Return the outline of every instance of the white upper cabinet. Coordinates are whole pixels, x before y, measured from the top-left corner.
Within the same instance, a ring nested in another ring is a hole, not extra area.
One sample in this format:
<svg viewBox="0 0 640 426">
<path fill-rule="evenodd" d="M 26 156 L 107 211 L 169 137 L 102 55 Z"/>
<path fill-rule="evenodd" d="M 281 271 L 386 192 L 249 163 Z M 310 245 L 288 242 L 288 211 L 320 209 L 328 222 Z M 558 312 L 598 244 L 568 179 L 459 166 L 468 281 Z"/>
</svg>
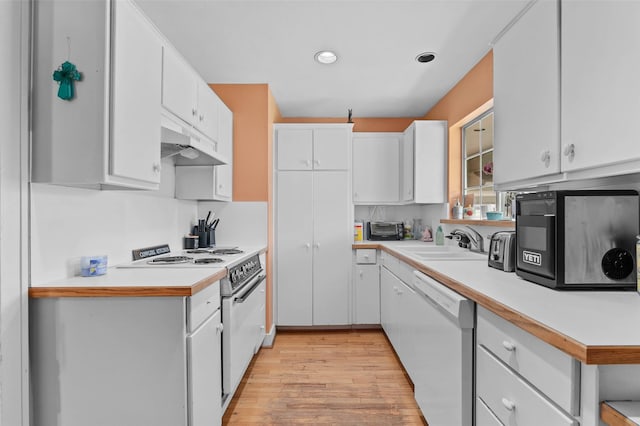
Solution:
<svg viewBox="0 0 640 426">
<path fill-rule="evenodd" d="M 495 119 L 494 152 L 494 185 L 498 185 L 560 173 L 559 138 L 560 134 L 559 113 L 559 5 L 557 1 L 538 1 L 499 39 L 494 48 L 494 113 Z"/>
<path fill-rule="evenodd" d="M 233 113 L 225 104 L 220 101 L 218 112 L 218 132 L 219 136 L 218 151 L 222 156 L 228 159 L 228 163 L 224 165 L 215 166 L 215 198 L 219 200 L 231 201 L 233 189 Z"/>
<path fill-rule="evenodd" d="M 538 1 L 500 38 L 494 48 L 494 97 L 495 127 L 494 158 L 495 164 L 494 181 L 497 189 L 519 189 L 537 184 L 577 180 L 640 172 L 640 144 L 636 142 L 635 122 L 640 110 L 640 56 L 631 53 L 640 51 L 640 29 L 636 24 L 640 14 L 639 2 L 585 0 L 581 1 L 563 1 L 561 8 L 558 1 Z"/>
<path fill-rule="evenodd" d="M 158 189 L 160 180 L 160 100 L 161 96 L 162 36 L 130 0 L 114 2 L 105 1 L 73 2 L 55 1 L 35 2 L 32 108 L 32 181 L 86 187 L 115 188 Z M 52 78 L 52 72 L 67 60 L 75 64 L 82 75 L 81 81 L 75 81 L 75 95 L 70 101 L 57 98 L 58 85 Z"/>
<path fill-rule="evenodd" d="M 197 103 L 198 99 L 197 88 L 197 77 L 188 63 L 183 59 L 175 49 L 170 46 L 165 46 L 163 51 L 162 70 L 163 75 L 162 82 L 162 106 L 183 120 L 188 123 L 194 123 L 197 116 Z"/>
<path fill-rule="evenodd" d="M 173 47 L 166 45 L 163 56 L 162 107 L 198 130 L 204 135 L 214 141 L 218 143 L 218 110 L 221 102 L 213 91 L 192 68 Z"/>
<path fill-rule="evenodd" d="M 420 120 L 414 122 L 402 133 L 355 133 L 353 137 L 353 200 L 355 204 L 397 204 L 420 203 L 446 203 L 447 139 L 447 121 Z"/>
<path fill-rule="evenodd" d="M 640 43 L 640 1 L 605 1 L 583 0 L 579 1 L 566 1 L 562 3 L 561 35 L 562 49 L 562 169 L 569 172 L 609 165 L 617 167 L 595 172 L 603 175 L 640 171 L 640 142 L 638 138 L 637 124 L 640 113 Z M 636 163 L 620 164 L 632 161 Z"/>
<path fill-rule="evenodd" d="M 112 41 L 114 45 L 112 60 L 112 83 L 110 161 L 111 174 L 120 178 L 135 178 L 143 182 L 158 183 L 160 176 L 160 129 L 159 125 L 161 72 L 160 64 L 161 46 L 158 35 L 145 18 L 129 1 L 113 2 L 114 10 L 114 21 L 118 24 L 112 28 Z"/>
<path fill-rule="evenodd" d="M 349 170 L 351 162 L 350 155 L 351 125 L 338 125 L 322 125 L 318 126 L 302 125 L 287 125 L 276 129 L 277 146 L 277 161 L 276 166 L 278 170 Z"/>
<path fill-rule="evenodd" d="M 353 185 L 353 203 L 358 204 L 399 203 L 401 199 L 400 192 L 400 158 L 403 133 L 368 133 L 362 132 L 353 134 L 353 169 L 352 173 Z"/>
<path fill-rule="evenodd" d="M 418 203 L 445 203 L 447 198 L 447 121 L 421 120 L 414 121 L 404 133 L 403 147 L 404 151 L 403 156 L 404 161 L 403 170 L 403 200 Z"/>
</svg>

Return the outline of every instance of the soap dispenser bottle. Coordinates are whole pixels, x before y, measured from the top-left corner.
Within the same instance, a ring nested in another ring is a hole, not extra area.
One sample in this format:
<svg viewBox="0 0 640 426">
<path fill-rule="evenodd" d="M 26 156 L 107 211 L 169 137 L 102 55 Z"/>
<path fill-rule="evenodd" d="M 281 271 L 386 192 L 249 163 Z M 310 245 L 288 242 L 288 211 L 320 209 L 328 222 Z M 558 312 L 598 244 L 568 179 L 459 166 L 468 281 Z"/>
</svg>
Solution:
<svg viewBox="0 0 640 426">
<path fill-rule="evenodd" d="M 436 231 L 436 237 L 435 239 L 436 245 L 441 246 L 445 245 L 444 244 L 444 234 L 441 226 L 438 226 L 437 230 Z"/>
</svg>

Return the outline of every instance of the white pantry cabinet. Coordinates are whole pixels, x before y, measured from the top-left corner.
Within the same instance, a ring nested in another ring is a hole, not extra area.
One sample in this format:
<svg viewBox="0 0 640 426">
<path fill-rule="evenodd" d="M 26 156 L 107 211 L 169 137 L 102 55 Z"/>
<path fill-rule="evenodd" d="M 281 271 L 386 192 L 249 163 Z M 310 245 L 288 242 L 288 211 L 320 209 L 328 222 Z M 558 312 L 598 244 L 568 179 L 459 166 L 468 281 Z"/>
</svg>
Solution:
<svg viewBox="0 0 640 426">
<path fill-rule="evenodd" d="M 640 60 L 640 28 L 637 23 L 640 18 L 640 1 L 606 1 L 585 0 L 581 1 L 562 1 L 561 33 L 562 53 L 561 63 L 562 97 L 562 170 L 569 172 L 609 165 L 617 165 L 611 170 L 605 170 L 610 174 L 640 172 L 640 144 L 638 139 L 637 122 L 640 111 Z M 621 164 L 632 161 L 636 164 Z"/>
<path fill-rule="evenodd" d="M 427 204 L 434 203 L 445 203 L 447 198 L 447 121 L 421 120 L 412 123 L 404 132 L 402 146 L 402 186 L 401 197 L 402 201 Z"/>
<path fill-rule="evenodd" d="M 279 126 L 275 129 L 278 146 L 276 153 L 276 166 L 278 170 L 350 170 L 351 132 L 352 125 L 329 125 L 315 126 L 290 124 L 285 126 Z"/>
<path fill-rule="evenodd" d="M 494 115 L 495 119 L 494 140 L 494 182 L 496 186 L 508 183 L 560 173 L 560 152 L 559 148 L 560 126 L 559 95 L 560 86 L 559 63 L 559 4 L 557 0 L 536 2 L 497 42 L 493 48 L 494 64 Z"/>
<path fill-rule="evenodd" d="M 33 426 L 103 426 L 120 425 L 197 426 L 220 425 L 222 420 L 221 337 L 219 284 L 215 283 L 191 297 L 65 297 L 32 299 L 30 307 L 30 334 Z"/>
<path fill-rule="evenodd" d="M 353 204 L 377 204 L 392 203 L 397 204 L 401 201 L 400 186 L 401 171 L 400 166 L 402 137 L 402 133 L 382 132 L 376 133 L 361 132 L 353 134 Z"/>
<path fill-rule="evenodd" d="M 114 188 L 157 189 L 160 181 L 160 107 L 163 38 L 131 0 L 111 1 L 73 2 L 53 0 L 34 3 L 35 13 L 34 29 L 32 137 L 32 181 L 85 187 Z M 76 95 L 69 101 L 57 98 L 58 84 L 52 80 L 52 73 L 66 60 L 73 62 L 82 74 L 82 80 L 74 82 Z"/>
<path fill-rule="evenodd" d="M 288 156 L 280 151 L 292 148 L 295 154 L 300 146 L 291 139 L 293 133 L 298 133 L 299 128 L 280 124 L 276 129 L 276 158 L 285 169 L 276 171 L 275 184 L 275 245 L 277 320 L 278 325 L 300 326 L 311 325 L 344 325 L 350 323 L 351 267 L 350 256 L 353 237 L 352 208 L 350 200 L 350 170 L 288 170 L 291 164 L 307 164 L 279 160 Z M 333 132 L 336 126 L 332 126 L 332 133 L 340 139 L 339 143 L 350 147 L 351 126 L 346 124 L 340 132 Z M 328 130 L 321 125 L 316 125 L 309 134 L 314 146 L 316 130 Z M 322 158 L 320 165 L 339 163 L 341 159 Z M 297 139 L 297 134 L 295 140 L 304 142 L 310 139 Z M 342 151 L 337 151 L 336 156 L 342 155 Z"/>
<path fill-rule="evenodd" d="M 231 201 L 233 192 L 233 114 L 222 101 L 218 110 L 219 119 L 218 124 L 219 133 L 218 152 L 222 157 L 228 160 L 227 164 L 213 166 L 207 165 L 196 166 L 182 165 L 176 165 L 175 197 L 179 199 L 202 200 Z"/>
</svg>

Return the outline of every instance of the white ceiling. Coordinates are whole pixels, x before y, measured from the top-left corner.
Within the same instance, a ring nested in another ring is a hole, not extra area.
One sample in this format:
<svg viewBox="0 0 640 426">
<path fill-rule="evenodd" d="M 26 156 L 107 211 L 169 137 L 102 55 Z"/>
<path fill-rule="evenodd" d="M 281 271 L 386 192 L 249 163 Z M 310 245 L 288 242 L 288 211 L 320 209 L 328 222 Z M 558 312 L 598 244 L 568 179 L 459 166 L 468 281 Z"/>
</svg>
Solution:
<svg viewBox="0 0 640 426">
<path fill-rule="evenodd" d="M 441 98 L 489 51 L 491 42 L 529 0 L 252 0 L 137 0 L 141 7 L 208 83 L 268 83 L 283 116 L 288 117 L 346 117 L 348 108 L 352 108 L 354 117 L 421 117 Z M 321 65 L 313 61 L 314 54 L 321 49 L 333 49 L 340 57 L 334 65 Z M 436 52 L 436 60 L 426 64 L 417 63 L 414 58 L 424 51 Z"/>
</svg>

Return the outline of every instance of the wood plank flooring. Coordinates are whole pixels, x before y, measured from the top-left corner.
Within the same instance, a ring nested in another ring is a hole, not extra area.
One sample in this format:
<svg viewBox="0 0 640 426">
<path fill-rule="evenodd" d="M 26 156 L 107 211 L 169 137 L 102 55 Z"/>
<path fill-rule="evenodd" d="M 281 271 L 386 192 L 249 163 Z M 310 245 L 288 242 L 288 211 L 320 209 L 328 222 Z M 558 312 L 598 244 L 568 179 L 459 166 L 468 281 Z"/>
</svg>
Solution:
<svg viewBox="0 0 640 426">
<path fill-rule="evenodd" d="M 248 369 L 223 418 L 223 425 L 275 425 L 298 424 L 331 425 L 427 425 L 414 399 L 412 386 L 383 332 L 379 330 L 334 330 L 328 331 L 278 331 L 273 348 L 262 348 Z"/>
</svg>

